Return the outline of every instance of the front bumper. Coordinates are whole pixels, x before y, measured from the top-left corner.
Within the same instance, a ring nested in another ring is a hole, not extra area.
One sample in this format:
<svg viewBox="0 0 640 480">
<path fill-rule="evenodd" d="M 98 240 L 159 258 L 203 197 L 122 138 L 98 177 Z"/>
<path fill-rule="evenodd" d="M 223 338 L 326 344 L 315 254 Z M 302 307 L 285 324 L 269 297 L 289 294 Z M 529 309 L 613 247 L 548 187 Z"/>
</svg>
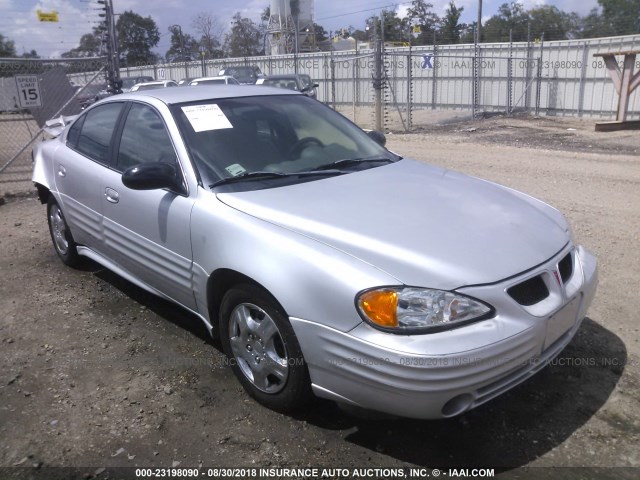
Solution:
<svg viewBox="0 0 640 480">
<path fill-rule="evenodd" d="M 452 330 L 431 334 L 404 336 L 381 332 L 364 323 L 345 333 L 302 319 L 290 318 L 308 365 L 314 391 L 318 396 L 400 416 L 424 419 L 450 417 L 476 407 L 501 394 L 535 374 L 559 354 L 575 335 L 594 296 L 597 284 L 597 266 L 595 257 L 581 247 L 568 246 L 549 261 L 522 275 L 491 285 L 463 288 L 458 291 L 486 301 L 496 308 L 497 314 L 494 318 Z M 522 307 L 506 294 L 506 290 L 516 282 L 534 275 L 545 275 L 552 279 L 560 259 L 569 254 L 575 259 L 573 273 L 569 280 L 551 286 L 549 298 L 537 305 Z"/>
</svg>

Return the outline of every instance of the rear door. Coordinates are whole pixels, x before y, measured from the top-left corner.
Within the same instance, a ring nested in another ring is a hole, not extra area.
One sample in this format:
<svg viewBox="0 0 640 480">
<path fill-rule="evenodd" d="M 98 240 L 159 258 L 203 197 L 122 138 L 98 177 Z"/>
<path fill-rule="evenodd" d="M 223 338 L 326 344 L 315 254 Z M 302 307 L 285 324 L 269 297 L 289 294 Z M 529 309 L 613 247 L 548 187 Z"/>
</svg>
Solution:
<svg viewBox="0 0 640 480">
<path fill-rule="evenodd" d="M 118 120 L 124 106 L 124 102 L 111 102 L 92 108 L 72 125 L 67 135 L 66 146 L 57 150 L 54 162 L 56 188 L 59 193 L 63 211 L 75 240 L 79 244 L 88 246 L 102 252 L 104 239 L 102 227 L 103 204 L 101 186 L 104 174 L 108 171 L 111 154 L 112 141 Z"/>
<path fill-rule="evenodd" d="M 145 162 L 164 162 L 173 164 L 182 172 L 173 142 L 162 117 L 154 107 L 143 103 L 133 102 L 125 109 L 123 123 L 114 141 L 114 168 L 103 176 L 103 204 L 105 240 L 110 258 L 143 282 L 189 308 L 196 309 L 192 286 L 191 268 L 192 260 L 190 230 L 190 217 L 195 195 L 189 196 L 186 185 L 183 191 L 171 191 L 167 189 L 147 190 L 133 190 L 124 186 L 121 177 L 124 170 Z"/>
</svg>

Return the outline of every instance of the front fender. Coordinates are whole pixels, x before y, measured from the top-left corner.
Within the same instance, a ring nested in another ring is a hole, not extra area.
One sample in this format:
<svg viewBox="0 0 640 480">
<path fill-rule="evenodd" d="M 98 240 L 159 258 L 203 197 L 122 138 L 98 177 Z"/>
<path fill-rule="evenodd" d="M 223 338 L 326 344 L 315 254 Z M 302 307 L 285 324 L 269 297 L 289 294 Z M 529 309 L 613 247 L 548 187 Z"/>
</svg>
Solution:
<svg viewBox="0 0 640 480">
<path fill-rule="evenodd" d="M 233 270 L 249 277 L 266 288 L 282 306 L 289 316 L 307 319 L 341 331 L 348 331 L 362 322 L 355 308 L 355 295 L 362 290 L 380 285 L 401 284 L 397 279 L 375 267 L 341 251 L 320 242 L 246 214 L 221 202 L 210 192 L 200 189 L 191 217 L 191 231 L 194 265 L 194 291 L 200 312 L 208 318 L 207 280 L 211 273 L 222 268 Z"/>
</svg>

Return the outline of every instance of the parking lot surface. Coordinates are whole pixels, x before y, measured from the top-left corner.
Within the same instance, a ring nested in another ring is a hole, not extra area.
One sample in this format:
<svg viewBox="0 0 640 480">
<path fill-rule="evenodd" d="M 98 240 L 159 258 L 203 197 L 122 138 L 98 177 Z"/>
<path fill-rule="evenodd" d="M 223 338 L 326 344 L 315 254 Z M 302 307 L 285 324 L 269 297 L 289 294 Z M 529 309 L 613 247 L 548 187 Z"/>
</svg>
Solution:
<svg viewBox="0 0 640 480">
<path fill-rule="evenodd" d="M 571 220 L 577 240 L 597 255 L 600 267 L 599 292 L 578 335 L 554 363 L 526 383 L 478 409 L 449 420 L 429 421 L 383 418 L 364 412 L 345 412 L 330 402 L 318 401 L 292 417 L 263 408 L 246 395 L 226 364 L 221 349 L 190 314 L 150 295 L 97 265 L 87 261 L 81 269 L 65 268 L 55 255 L 48 233 L 44 206 L 25 191 L 5 196 L 0 215 L 0 466 L 30 469 L 51 466 L 81 467 L 91 476 L 100 468 L 117 466 L 244 467 L 330 466 L 343 468 L 421 466 L 431 468 L 491 468 L 518 479 L 524 471 L 536 476 L 536 467 L 640 467 L 640 250 L 640 135 L 636 132 L 594 133 L 591 121 L 504 118 L 440 126 L 412 135 L 389 134 L 387 147 L 399 154 L 492 180 L 536 196 L 560 209 Z M 603 470 L 598 478 L 638 478 L 640 469 Z M 549 478 L 543 469 L 537 476 Z"/>
</svg>

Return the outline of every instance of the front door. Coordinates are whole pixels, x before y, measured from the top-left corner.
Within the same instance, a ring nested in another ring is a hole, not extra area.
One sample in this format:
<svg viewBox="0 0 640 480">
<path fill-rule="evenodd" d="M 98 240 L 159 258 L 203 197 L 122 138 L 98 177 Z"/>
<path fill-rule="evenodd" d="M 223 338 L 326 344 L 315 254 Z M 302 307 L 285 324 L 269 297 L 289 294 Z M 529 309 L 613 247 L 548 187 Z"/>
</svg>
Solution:
<svg viewBox="0 0 640 480">
<path fill-rule="evenodd" d="M 191 271 L 192 261 L 190 230 L 190 216 L 194 201 L 186 191 L 174 192 L 166 189 L 146 190 L 132 190 L 124 186 L 121 179 L 122 172 L 131 167 L 146 162 L 165 162 L 175 164 L 177 171 L 181 172 L 176 152 L 166 127 L 159 113 L 151 106 L 139 103 L 132 103 L 125 117 L 121 135 L 114 143 L 115 168 L 106 173 L 103 179 L 103 202 L 105 242 L 111 258 L 137 278 L 181 304 L 192 309 L 196 308 L 193 292 Z"/>
</svg>

